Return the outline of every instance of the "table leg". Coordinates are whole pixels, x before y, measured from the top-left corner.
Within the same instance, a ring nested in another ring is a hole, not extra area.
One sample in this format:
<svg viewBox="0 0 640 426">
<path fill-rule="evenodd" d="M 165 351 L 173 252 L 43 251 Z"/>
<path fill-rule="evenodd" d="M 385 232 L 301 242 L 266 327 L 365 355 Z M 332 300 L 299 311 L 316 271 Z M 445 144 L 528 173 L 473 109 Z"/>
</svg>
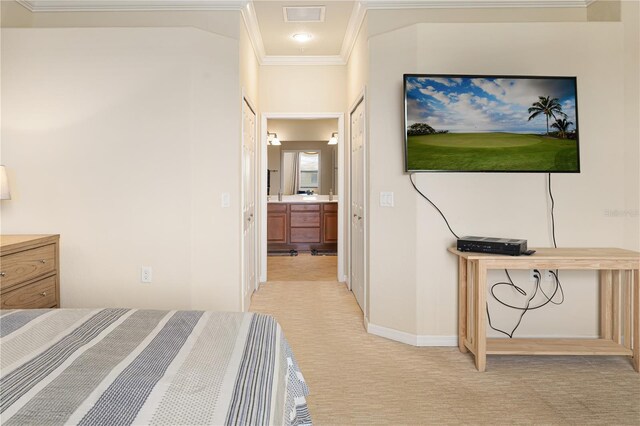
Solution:
<svg viewBox="0 0 640 426">
<path fill-rule="evenodd" d="M 622 292 L 623 292 L 622 301 L 623 306 L 622 311 L 623 345 L 628 349 L 632 349 L 631 341 L 632 319 L 631 315 L 633 307 L 632 295 L 633 271 L 625 271 Z"/>
<path fill-rule="evenodd" d="M 465 353 L 468 351 L 465 345 L 465 342 L 467 334 L 467 290 L 467 260 L 461 256 L 459 258 L 459 279 L 458 310 L 459 308 L 458 317 L 458 344 L 460 352 Z"/>
<path fill-rule="evenodd" d="M 608 340 L 612 339 L 612 270 L 600 270 L 600 338 Z"/>
<path fill-rule="evenodd" d="M 633 275 L 632 281 L 633 285 L 632 291 L 633 303 L 633 310 L 632 314 L 633 320 L 633 336 L 632 340 L 633 352 L 633 365 L 636 372 L 640 372 L 640 282 L 639 278 L 640 270 L 636 269 L 628 272 Z"/>
<path fill-rule="evenodd" d="M 476 262 L 471 261 L 467 261 L 467 288 L 466 292 L 467 302 L 466 306 L 467 310 L 466 315 L 467 318 L 466 327 L 467 342 L 471 343 L 471 350 L 475 355 L 476 348 L 475 343 L 476 335 L 474 321 L 475 323 L 475 298 L 474 294 L 475 290 L 475 286 L 474 279 L 475 275 L 474 270 Z"/>
<path fill-rule="evenodd" d="M 624 270 L 614 270 L 612 278 L 612 338 L 614 342 L 620 344 L 622 341 L 620 310 L 621 306 L 620 304 L 621 300 L 621 290 L 623 282 Z"/>
<path fill-rule="evenodd" d="M 485 265 L 477 260 L 474 270 L 475 292 L 475 316 L 476 344 L 475 362 L 477 371 L 484 372 L 486 368 L 486 292 L 487 270 Z"/>
</svg>

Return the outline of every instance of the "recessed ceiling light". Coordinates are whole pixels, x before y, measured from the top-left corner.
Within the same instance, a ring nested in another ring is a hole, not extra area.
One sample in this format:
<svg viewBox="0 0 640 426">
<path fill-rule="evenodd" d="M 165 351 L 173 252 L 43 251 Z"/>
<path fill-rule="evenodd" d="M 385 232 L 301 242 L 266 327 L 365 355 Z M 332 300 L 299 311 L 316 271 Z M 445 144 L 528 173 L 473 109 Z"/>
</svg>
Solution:
<svg viewBox="0 0 640 426">
<path fill-rule="evenodd" d="M 312 36 L 311 34 L 305 33 L 297 33 L 292 36 L 294 40 L 298 41 L 299 42 L 306 42 L 310 40 L 311 40 Z"/>
</svg>

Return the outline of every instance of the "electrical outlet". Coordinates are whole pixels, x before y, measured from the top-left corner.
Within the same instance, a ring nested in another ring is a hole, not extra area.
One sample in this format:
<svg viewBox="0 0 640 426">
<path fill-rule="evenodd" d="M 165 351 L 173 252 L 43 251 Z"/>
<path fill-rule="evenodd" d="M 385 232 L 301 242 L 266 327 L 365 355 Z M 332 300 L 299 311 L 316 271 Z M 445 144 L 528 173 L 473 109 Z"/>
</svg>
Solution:
<svg viewBox="0 0 640 426">
<path fill-rule="evenodd" d="M 141 271 L 141 282 L 144 283 L 151 283 L 152 281 L 152 267 L 148 266 L 142 266 Z"/>
<path fill-rule="evenodd" d="M 534 282 L 538 279 L 536 275 L 537 275 L 535 271 L 533 269 L 531 270 L 530 271 L 529 278 L 531 282 Z"/>
<path fill-rule="evenodd" d="M 229 208 L 230 206 L 231 201 L 230 198 L 230 193 L 226 192 L 223 192 L 221 198 L 221 206 L 224 208 Z"/>
<path fill-rule="evenodd" d="M 543 273 L 543 277 L 544 281 L 548 281 L 549 282 L 554 281 L 554 276 L 551 271 L 552 270 L 544 270 Z"/>
</svg>

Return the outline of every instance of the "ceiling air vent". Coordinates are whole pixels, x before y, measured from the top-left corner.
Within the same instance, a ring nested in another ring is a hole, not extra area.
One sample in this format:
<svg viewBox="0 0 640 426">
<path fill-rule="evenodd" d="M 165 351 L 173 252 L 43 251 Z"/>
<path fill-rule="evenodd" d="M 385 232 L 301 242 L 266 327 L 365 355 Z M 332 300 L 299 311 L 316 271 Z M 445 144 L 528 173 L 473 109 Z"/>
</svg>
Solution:
<svg viewBox="0 0 640 426">
<path fill-rule="evenodd" d="M 325 6 L 300 6 L 298 7 L 283 7 L 284 22 L 324 22 L 325 14 Z"/>
</svg>

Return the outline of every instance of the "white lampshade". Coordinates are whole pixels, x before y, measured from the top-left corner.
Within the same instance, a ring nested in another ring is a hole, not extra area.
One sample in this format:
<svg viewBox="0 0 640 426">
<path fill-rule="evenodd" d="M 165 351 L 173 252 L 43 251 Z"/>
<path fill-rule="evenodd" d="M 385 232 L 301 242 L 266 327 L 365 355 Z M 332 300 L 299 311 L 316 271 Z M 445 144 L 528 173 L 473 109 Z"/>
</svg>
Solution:
<svg viewBox="0 0 640 426">
<path fill-rule="evenodd" d="M 268 137 L 273 136 L 269 143 L 272 145 L 281 145 L 281 143 L 276 133 L 267 132 Z"/>
<path fill-rule="evenodd" d="M 0 199 L 3 200 L 7 200 L 11 199 L 11 196 L 8 181 L 7 175 L 6 171 L 5 166 L 0 166 Z"/>
<path fill-rule="evenodd" d="M 329 141 L 328 140 L 328 145 L 337 145 L 338 143 L 337 137 L 337 133 L 333 133 Z"/>
</svg>

